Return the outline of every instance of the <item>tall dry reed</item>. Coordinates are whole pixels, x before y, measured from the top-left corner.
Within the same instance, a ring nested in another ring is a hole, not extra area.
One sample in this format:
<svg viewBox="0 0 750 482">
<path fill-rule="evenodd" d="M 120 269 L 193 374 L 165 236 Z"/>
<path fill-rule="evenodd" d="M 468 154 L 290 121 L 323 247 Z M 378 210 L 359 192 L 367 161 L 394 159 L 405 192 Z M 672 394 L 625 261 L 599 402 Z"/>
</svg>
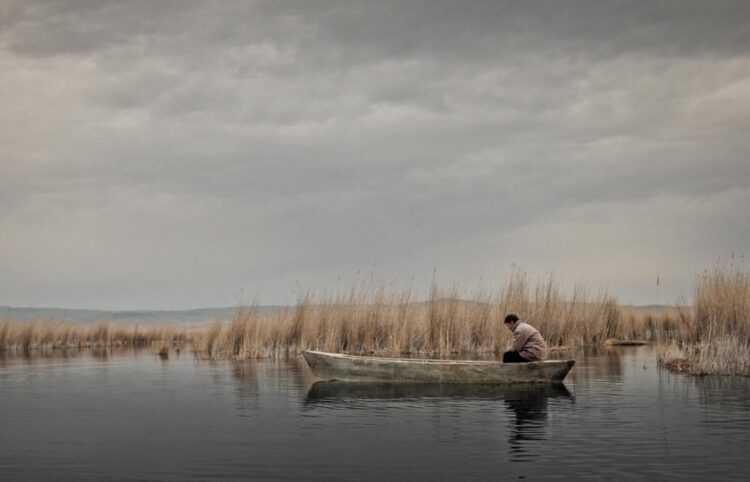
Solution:
<svg viewBox="0 0 750 482">
<path fill-rule="evenodd" d="M 114 324 L 108 321 L 101 321 L 93 325 L 74 324 L 66 321 L 34 320 L 27 321 L 0 320 L 0 349 L 28 351 L 34 349 L 83 348 L 131 346 L 149 346 L 159 341 L 174 346 L 183 346 L 191 340 L 193 328 L 173 325 L 154 325 L 143 327 L 136 325 L 126 325 Z"/>
<path fill-rule="evenodd" d="M 230 322 L 211 325 L 196 333 L 192 345 L 199 355 L 211 358 L 250 358 L 296 354 L 305 348 L 336 352 L 386 354 L 432 354 L 497 353 L 503 350 L 509 334 L 501 322 L 507 313 L 514 312 L 534 325 L 543 333 L 551 346 L 600 344 L 609 338 L 620 337 L 633 329 L 621 320 L 620 310 L 615 299 L 602 292 L 590 298 L 582 287 L 575 287 L 571 294 L 565 295 L 552 277 L 542 282 L 533 283 L 525 273 L 516 270 L 502 289 L 495 293 L 480 289 L 473 293 L 466 293 L 455 287 L 443 289 L 434 281 L 425 301 L 413 301 L 416 296 L 410 289 L 396 289 L 387 283 L 365 282 L 339 294 L 317 296 L 309 293 L 301 296 L 294 308 L 269 315 L 260 315 L 254 308 L 240 309 Z"/>
<path fill-rule="evenodd" d="M 0 347 L 28 350 L 38 347 L 71 347 L 132 345 L 149 346 L 159 354 L 168 354 L 170 348 L 190 345 L 198 357 L 238 359 L 295 355 L 305 349 L 352 353 L 453 355 L 458 354 L 498 354 L 504 350 L 509 334 L 502 322 L 507 313 L 515 313 L 538 328 L 551 347 L 560 346 L 600 345 L 609 338 L 642 338 L 644 324 L 643 319 L 625 315 L 614 298 L 600 291 L 592 295 L 579 285 L 566 293 L 552 276 L 541 281 L 532 280 L 525 272 L 514 271 L 502 287 L 495 291 L 480 287 L 471 292 L 455 286 L 443 288 L 435 280 L 424 298 L 410 288 L 398 288 L 395 284 L 368 279 L 342 292 L 301 295 L 294 307 L 263 314 L 254 306 L 239 308 L 231 320 L 195 326 L 126 326 L 103 322 L 91 327 L 61 322 L 0 322 Z"/>
<path fill-rule="evenodd" d="M 620 307 L 622 323 L 620 338 L 632 340 L 639 339 L 658 342 L 666 340 L 671 340 L 679 336 L 684 325 L 682 320 L 687 309 L 683 306 L 637 307 L 628 306 Z"/>
<path fill-rule="evenodd" d="M 727 374 L 750 375 L 750 273 L 740 265 L 730 264 L 716 264 L 713 269 L 707 270 L 697 278 L 694 290 L 692 307 L 679 310 L 679 327 L 672 336 L 661 343 L 658 350 L 658 358 L 668 366 L 692 373 L 701 374 Z"/>
</svg>

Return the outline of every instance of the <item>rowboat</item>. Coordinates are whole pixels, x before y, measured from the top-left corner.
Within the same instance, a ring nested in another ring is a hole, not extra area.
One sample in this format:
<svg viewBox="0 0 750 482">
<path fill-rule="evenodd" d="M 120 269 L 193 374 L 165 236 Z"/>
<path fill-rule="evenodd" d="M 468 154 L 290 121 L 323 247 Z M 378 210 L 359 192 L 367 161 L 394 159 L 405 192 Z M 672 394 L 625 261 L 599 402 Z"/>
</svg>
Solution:
<svg viewBox="0 0 750 482">
<path fill-rule="evenodd" d="M 387 358 L 330 353 L 309 350 L 303 352 L 303 356 L 313 372 L 317 377 L 328 380 L 446 383 L 469 383 L 492 384 L 525 383 L 561 383 L 574 364 L 575 360 L 549 360 L 526 363 L 502 363 L 498 361 Z"/>
</svg>

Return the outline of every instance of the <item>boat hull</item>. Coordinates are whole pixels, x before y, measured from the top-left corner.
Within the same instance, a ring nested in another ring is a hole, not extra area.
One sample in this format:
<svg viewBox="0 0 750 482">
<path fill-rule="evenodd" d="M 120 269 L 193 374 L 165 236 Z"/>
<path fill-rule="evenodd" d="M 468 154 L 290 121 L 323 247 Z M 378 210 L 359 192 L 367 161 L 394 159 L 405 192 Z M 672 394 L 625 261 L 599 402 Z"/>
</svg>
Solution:
<svg viewBox="0 0 750 482">
<path fill-rule="evenodd" d="M 408 359 L 359 356 L 311 351 L 304 351 L 303 355 L 314 374 L 320 378 L 328 380 L 446 383 L 481 383 L 485 384 L 530 383 L 561 383 L 574 364 L 575 360 L 550 360 L 526 363 L 503 363 L 495 361 Z"/>
</svg>

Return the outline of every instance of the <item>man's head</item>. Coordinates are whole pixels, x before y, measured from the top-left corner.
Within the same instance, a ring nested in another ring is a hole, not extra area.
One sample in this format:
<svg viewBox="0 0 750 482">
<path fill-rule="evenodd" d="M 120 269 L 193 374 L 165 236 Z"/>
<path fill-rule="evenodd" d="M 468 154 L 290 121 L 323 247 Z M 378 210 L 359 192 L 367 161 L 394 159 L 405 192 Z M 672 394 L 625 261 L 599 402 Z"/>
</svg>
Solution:
<svg viewBox="0 0 750 482">
<path fill-rule="evenodd" d="M 519 319 L 517 315 L 513 314 L 509 314 L 505 317 L 504 322 L 505 326 L 511 331 L 513 331 L 516 325 L 516 323 Z"/>
</svg>

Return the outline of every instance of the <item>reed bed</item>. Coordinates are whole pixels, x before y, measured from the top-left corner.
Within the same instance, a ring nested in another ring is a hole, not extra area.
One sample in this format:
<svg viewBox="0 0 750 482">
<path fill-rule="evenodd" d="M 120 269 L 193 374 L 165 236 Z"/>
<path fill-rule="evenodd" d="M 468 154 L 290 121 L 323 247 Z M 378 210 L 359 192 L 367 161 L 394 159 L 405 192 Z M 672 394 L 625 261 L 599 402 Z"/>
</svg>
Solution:
<svg viewBox="0 0 750 482">
<path fill-rule="evenodd" d="M 167 325 L 151 325 L 147 326 L 114 324 L 108 321 L 102 321 L 93 325 L 76 324 L 66 321 L 34 320 L 28 321 L 0 320 L 0 349 L 23 351 L 39 349 L 98 348 L 136 346 L 151 346 L 158 343 L 167 344 L 171 347 L 185 346 L 191 338 L 191 328 L 179 327 L 173 324 Z"/>
<path fill-rule="evenodd" d="M 473 293 L 466 293 L 455 287 L 442 289 L 434 282 L 425 301 L 413 301 L 417 296 L 410 290 L 397 290 L 386 284 L 364 283 L 344 293 L 319 296 L 308 294 L 301 297 L 294 308 L 268 316 L 261 316 L 252 307 L 240 310 L 229 323 L 216 323 L 197 333 L 192 347 L 201 356 L 208 358 L 232 358 L 237 359 L 294 355 L 305 349 L 362 354 L 411 355 L 497 354 L 503 350 L 509 335 L 502 324 L 505 314 L 512 312 L 529 321 L 543 333 L 550 346 L 597 345 L 612 337 L 622 336 L 633 329 L 620 315 L 620 310 L 615 300 L 603 292 L 589 298 L 582 287 L 575 287 L 570 295 L 565 296 L 551 277 L 543 282 L 532 283 L 525 273 L 515 272 L 504 287 L 494 294 L 480 288 Z"/>
<path fill-rule="evenodd" d="M 294 307 L 264 315 L 252 306 L 239 308 L 232 319 L 202 325 L 136 326 L 117 325 L 104 321 L 91 327 L 63 322 L 34 322 L 0 321 L 0 349 L 17 349 L 126 346 L 147 346 L 165 358 L 170 350 L 189 345 L 198 357 L 216 359 L 243 359 L 265 357 L 294 356 L 306 348 L 337 352 L 402 355 L 496 354 L 503 351 L 509 335 L 502 322 L 506 314 L 512 312 L 529 321 L 543 333 L 550 347 L 562 346 L 600 345 L 609 338 L 626 338 L 637 329 L 631 320 L 623 318 L 616 300 L 602 291 L 590 296 L 582 286 L 575 286 L 570 293 L 563 293 L 554 277 L 534 283 L 525 273 L 516 270 L 501 289 L 493 292 L 481 287 L 470 293 L 457 287 L 440 288 L 435 281 L 424 298 L 410 289 L 399 289 L 388 283 L 366 280 L 344 292 L 318 295 L 309 292 L 301 296 Z"/>
<path fill-rule="evenodd" d="M 267 357 L 294 356 L 307 349 L 360 354 L 449 356 L 454 355 L 497 355 L 504 350 L 509 334 L 501 322 L 507 313 L 515 313 L 535 326 L 543 334 L 550 348 L 561 347 L 602 346 L 608 339 L 657 341 L 659 362 L 683 372 L 750 375 L 750 272 L 728 263 L 706 271 L 697 278 L 692 303 L 679 307 L 648 309 L 620 306 L 614 298 L 602 291 L 591 293 L 579 285 L 565 293 L 552 276 L 540 281 L 533 281 L 526 273 L 514 271 L 502 288 L 493 292 L 480 287 L 470 293 L 455 286 L 444 288 L 434 282 L 424 297 L 408 288 L 399 289 L 388 283 L 366 280 L 344 292 L 329 294 L 304 293 L 294 307 L 263 314 L 253 306 L 239 308 L 232 319 L 199 325 L 124 325 L 103 321 L 93 325 L 76 324 L 65 321 L 26 321 L 0 320 L 0 350 L 27 351 L 45 349 L 128 347 L 147 347 L 163 358 L 168 358 L 170 352 L 188 347 L 201 359 L 243 359 Z"/>
<path fill-rule="evenodd" d="M 750 376 L 750 273 L 740 265 L 726 264 L 717 264 L 713 269 L 707 270 L 698 277 L 694 289 L 693 306 L 679 310 L 678 327 L 671 336 L 661 341 L 658 348 L 658 357 L 661 363 L 674 370 L 696 374 L 717 374 Z"/>
<path fill-rule="evenodd" d="M 672 339 L 679 335 L 683 325 L 682 321 L 683 313 L 687 308 L 679 306 L 639 307 L 626 306 L 621 308 L 621 315 L 624 321 L 624 328 L 621 332 L 624 340 L 642 340 L 652 342 L 658 342 Z"/>
</svg>

